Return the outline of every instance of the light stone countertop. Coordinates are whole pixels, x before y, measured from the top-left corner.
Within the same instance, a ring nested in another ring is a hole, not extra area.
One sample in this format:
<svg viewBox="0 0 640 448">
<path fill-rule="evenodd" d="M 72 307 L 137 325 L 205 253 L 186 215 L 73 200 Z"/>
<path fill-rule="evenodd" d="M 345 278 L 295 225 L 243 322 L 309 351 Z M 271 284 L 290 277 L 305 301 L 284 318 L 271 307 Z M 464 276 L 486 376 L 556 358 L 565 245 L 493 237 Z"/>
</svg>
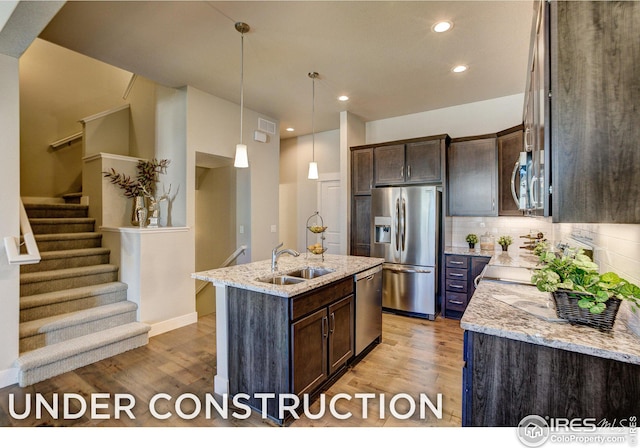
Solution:
<svg viewBox="0 0 640 448">
<path fill-rule="evenodd" d="M 491 251 L 481 250 L 477 247 L 474 249 L 470 249 L 466 247 L 446 246 L 444 252 L 445 254 L 454 255 L 474 256 L 491 257 L 490 264 L 494 265 L 520 267 L 525 267 L 530 268 L 535 267 L 538 263 L 538 257 L 528 251 L 524 251 L 514 248 L 505 253 L 500 250 Z"/>
<path fill-rule="evenodd" d="M 640 337 L 633 333 L 626 324 L 627 320 L 618 313 L 613 328 L 610 332 L 603 332 L 590 327 L 562 322 L 550 322 L 501 300 L 497 297 L 515 297 L 524 302 L 541 307 L 554 307 L 550 293 L 541 292 L 535 286 L 502 283 L 485 280 L 480 282 L 461 320 L 461 327 L 466 330 L 482 333 L 585 354 L 640 365 Z M 531 267 L 531 256 L 517 257 L 499 260 L 499 256 L 492 258 L 490 264 L 510 263 L 502 265 L 515 266 Z"/>
<path fill-rule="evenodd" d="M 212 282 L 217 286 L 230 286 L 283 297 L 292 297 L 344 278 L 380 265 L 385 261 L 381 258 L 364 257 L 341 255 L 325 254 L 323 263 L 321 256 L 301 254 L 298 258 L 285 254 L 278 259 L 278 275 L 284 275 L 295 270 L 306 267 L 324 268 L 334 271 L 325 275 L 311 279 L 307 279 L 299 283 L 290 285 L 274 285 L 256 280 L 271 276 L 271 260 L 265 260 L 217 269 L 199 272 L 192 274 L 192 278 Z"/>
</svg>

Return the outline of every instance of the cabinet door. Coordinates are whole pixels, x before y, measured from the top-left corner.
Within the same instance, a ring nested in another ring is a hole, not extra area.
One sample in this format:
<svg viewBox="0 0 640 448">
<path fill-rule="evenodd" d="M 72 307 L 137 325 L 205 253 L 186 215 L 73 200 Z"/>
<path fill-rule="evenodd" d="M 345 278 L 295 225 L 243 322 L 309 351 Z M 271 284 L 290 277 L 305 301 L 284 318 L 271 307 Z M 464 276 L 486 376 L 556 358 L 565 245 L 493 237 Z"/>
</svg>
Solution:
<svg viewBox="0 0 640 448">
<path fill-rule="evenodd" d="M 354 350 L 354 296 L 351 295 L 329 306 L 329 315 L 328 313 L 329 325 L 329 374 L 331 374 L 345 364 L 353 356 Z"/>
<path fill-rule="evenodd" d="M 357 195 L 370 194 L 373 180 L 373 148 L 365 148 L 352 151 L 352 194 Z"/>
<path fill-rule="evenodd" d="M 327 313 L 327 308 L 322 308 L 316 312 L 296 322 L 291 325 L 293 366 L 293 392 L 299 395 L 310 393 L 323 383 L 328 376 L 327 364 L 328 360 L 327 353 L 329 325 Z"/>
<path fill-rule="evenodd" d="M 497 146 L 496 137 L 491 137 L 471 140 L 452 141 L 448 151 L 448 210 L 450 216 L 497 216 Z"/>
<path fill-rule="evenodd" d="M 405 162 L 404 158 L 405 144 L 385 146 L 374 148 L 374 185 L 379 186 L 401 184 L 405 182 Z"/>
<path fill-rule="evenodd" d="M 417 183 L 440 182 L 442 178 L 441 173 L 441 140 L 430 140 L 430 141 L 411 143 L 407 144 L 406 149 L 405 167 L 406 183 Z"/>
<path fill-rule="evenodd" d="M 519 154 L 524 150 L 523 135 L 522 128 L 515 131 L 498 137 L 498 154 L 499 176 L 499 216 L 522 216 L 522 211 L 520 211 L 512 193 L 512 179 L 517 192 L 520 179 L 517 167 L 519 166 Z M 514 178 L 514 168 L 516 169 Z"/>
<path fill-rule="evenodd" d="M 351 255 L 360 256 L 370 256 L 370 249 L 371 239 L 370 235 L 371 223 L 371 196 L 355 196 L 352 198 L 351 237 Z"/>
<path fill-rule="evenodd" d="M 640 22 L 640 2 L 551 2 L 551 85 L 553 93 L 551 101 L 551 120 L 553 196 L 553 222 L 616 223 L 640 223 L 640 127 L 638 123 L 638 106 L 640 102 L 640 86 L 638 72 L 640 61 L 637 39 Z"/>
</svg>

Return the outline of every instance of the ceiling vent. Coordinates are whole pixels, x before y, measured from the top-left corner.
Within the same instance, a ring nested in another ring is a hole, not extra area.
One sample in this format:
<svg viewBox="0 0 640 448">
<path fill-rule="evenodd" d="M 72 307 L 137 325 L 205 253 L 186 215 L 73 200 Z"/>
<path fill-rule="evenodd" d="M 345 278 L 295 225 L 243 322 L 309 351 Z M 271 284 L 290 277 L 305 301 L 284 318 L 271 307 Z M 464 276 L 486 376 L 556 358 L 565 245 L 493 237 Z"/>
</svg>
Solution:
<svg viewBox="0 0 640 448">
<path fill-rule="evenodd" d="M 272 135 L 275 135 L 276 131 L 276 124 L 273 122 L 266 120 L 262 118 L 258 118 L 258 129 L 262 131 L 268 133 Z"/>
</svg>

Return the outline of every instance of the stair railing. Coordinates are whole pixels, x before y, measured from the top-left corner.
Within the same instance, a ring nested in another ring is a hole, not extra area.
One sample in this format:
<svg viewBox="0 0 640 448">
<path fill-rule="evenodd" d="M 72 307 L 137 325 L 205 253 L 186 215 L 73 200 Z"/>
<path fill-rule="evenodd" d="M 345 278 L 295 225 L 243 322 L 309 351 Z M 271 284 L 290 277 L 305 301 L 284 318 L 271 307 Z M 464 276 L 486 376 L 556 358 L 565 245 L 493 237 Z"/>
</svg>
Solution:
<svg viewBox="0 0 640 448">
<path fill-rule="evenodd" d="M 26 249 L 26 253 L 21 253 L 21 246 L 20 237 L 4 237 L 4 244 L 9 264 L 32 264 L 39 263 L 41 259 L 40 253 L 32 231 L 26 211 L 22 200 L 20 200 L 20 230 L 24 243 Z"/>
<path fill-rule="evenodd" d="M 56 150 L 64 146 L 69 146 L 74 142 L 83 138 L 83 131 L 80 131 L 69 136 L 56 141 L 51 143 L 50 146 L 53 150 Z"/>
<path fill-rule="evenodd" d="M 228 266 L 234 261 L 242 254 L 244 254 L 247 247 L 246 245 L 241 245 L 224 261 L 219 268 L 223 268 Z M 198 294 L 212 282 L 205 282 L 199 286 L 196 291 L 196 295 Z"/>
</svg>

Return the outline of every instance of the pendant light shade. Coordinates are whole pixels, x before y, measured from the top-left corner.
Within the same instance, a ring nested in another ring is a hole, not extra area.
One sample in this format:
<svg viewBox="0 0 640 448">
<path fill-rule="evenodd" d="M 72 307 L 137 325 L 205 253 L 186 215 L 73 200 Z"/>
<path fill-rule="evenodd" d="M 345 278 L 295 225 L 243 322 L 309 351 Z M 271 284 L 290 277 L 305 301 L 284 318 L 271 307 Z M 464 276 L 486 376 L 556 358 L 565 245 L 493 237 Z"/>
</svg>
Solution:
<svg viewBox="0 0 640 448">
<path fill-rule="evenodd" d="M 241 86 L 240 103 L 240 143 L 236 145 L 235 157 L 234 162 L 234 167 L 239 168 L 248 168 L 248 157 L 247 146 L 243 142 L 243 120 L 244 98 L 244 85 L 243 80 L 244 76 L 244 34 L 250 30 L 250 26 L 243 22 L 238 22 L 234 24 L 236 30 L 241 33 L 241 65 L 240 82 Z"/>
<path fill-rule="evenodd" d="M 317 162 L 312 161 L 309 164 L 308 179 L 318 179 L 318 169 Z"/>
<path fill-rule="evenodd" d="M 237 144 L 236 147 L 234 163 L 234 167 L 241 168 L 248 168 L 248 159 L 247 146 L 244 144 Z"/>
<path fill-rule="evenodd" d="M 317 164 L 315 160 L 315 128 L 314 124 L 315 114 L 315 80 L 318 76 L 318 72 L 311 72 L 307 74 L 312 80 L 312 160 L 309 165 L 308 178 L 312 180 L 318 179 L 318 168 Z"/>
</svg>

